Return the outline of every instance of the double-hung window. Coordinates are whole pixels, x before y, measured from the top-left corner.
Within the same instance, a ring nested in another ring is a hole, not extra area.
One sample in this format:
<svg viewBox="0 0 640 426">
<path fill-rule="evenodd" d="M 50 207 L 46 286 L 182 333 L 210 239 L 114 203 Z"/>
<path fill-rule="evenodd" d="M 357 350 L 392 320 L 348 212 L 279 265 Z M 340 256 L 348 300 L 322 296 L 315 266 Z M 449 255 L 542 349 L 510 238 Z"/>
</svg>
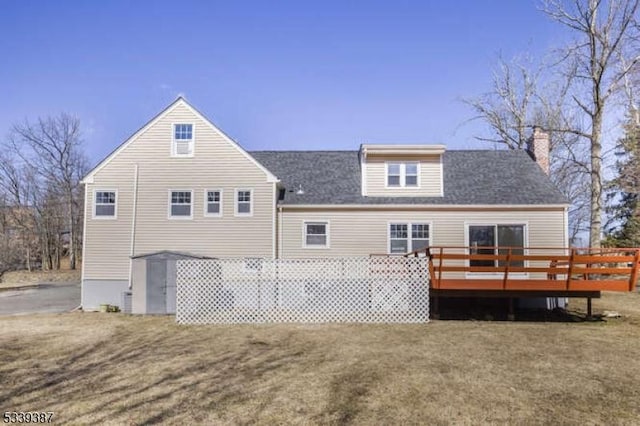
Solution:
<svg viewBox="0 0 640 426">
<path fill-rule="evenodd" d="M 116 191 L 110 190 L 96 190 L 94 193 L 94 218 L 107 219 L 116 219 Z"/>
<path fill-rule="evenodd" d="M 511 248 L 511 255 L 523 255 L 525 244 L 525 224 L 496 224 L 486 225 L 468 225 L 468 236 L 470 249 L 472 254 L 504 255 L 508 254 Z M 504 266 L 505 262 L 501 260 L 497 261 L 490 259 L 472 259 L 469 266 L 486 266 L 491 267 Z M 517 261 L 510 261 L 510 266 L 524 266 L 524 261 L 519 260 Z"/>
<path fill-rule="evenodd" d="M 191 219 L 193 210 L 193 199 L 191 190 L 171 190 L 169 193 L 169 217 L 176 219 Z"/>
<path fill-rule="evenodd" d="M 386 186 L 389 188 L 415 188 L 419 187 L 419 162 L 394 162 L 386 164 Z"/>
<path fill-rule="evenodd" d="M 174 124 L 173 128 L 173 132 L 172 155 L 176 157 L 188 157 L 193 156 L 194 150 L 194 139 L 193 124 Z"/>
<path fill-rule="evenodd" d="M 303 246 L 307 248 L 329 248 L 329 235 L 328 222 L 319 222 L 304 222 L 304 242 Z"/>
<path fill-rule="evenodd" d="M 236 189 L 235 194 L 235 216 L 252 216 L 253 212 L 252 205 L 253 207 L 253 191 L 250 189 Z"/>
<path fill-rule="evenodd" d="M 430 236 L 430 227 L 429 223 L 416 222 L 412 223 L 389 223 L 389 252 L 393 254 L 405 254 L 409 252 L 422 249 L 429 246 Z"/>
<path fill-rule="evenodd" d="M 222 190 L 205 190 L 205 216 L 222 216 Z"/>
</svg>

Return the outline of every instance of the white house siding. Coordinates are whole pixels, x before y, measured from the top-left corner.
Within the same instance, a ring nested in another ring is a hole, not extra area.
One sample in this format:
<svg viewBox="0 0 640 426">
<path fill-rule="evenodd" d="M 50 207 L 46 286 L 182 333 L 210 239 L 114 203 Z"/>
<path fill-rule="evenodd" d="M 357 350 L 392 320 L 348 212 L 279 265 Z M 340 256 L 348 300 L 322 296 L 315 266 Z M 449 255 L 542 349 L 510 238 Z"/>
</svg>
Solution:
<svg viewBox="0 0 640 426">
<path fill-rule="evenodd" d="M 123 282 L 128 282 L 129 277 L 134 191 L 134 168 L 138 164 L 138 183 L 134 254 L 140 254 L 162 250 L 172 250 L 217 257 L 273 257 L 274 208 L 275 184 L 267 181 L 267 175 L 223 136 L 182 103 L 178 103 L 95 173 L 92 183 L 87 183 L 86 224 L 83 270 L 83 306 L 91 308 L 98 302 L 90 297 L 95 286 L 111 285 L 117 293 L 121 291 Z M 177 123 L 193 123 L 195 146 L 193 158 L 176 158 L 170 156 L 173 127 Z M 168 219 L 168 192 L 170 190 L 193 190 L 193 219 Z M 92 219 L 94 190 L 117 190 L 117 220 Z M 234 217 L 235 189 L 253 189 L 253 215 L 249 217 Z M 204 217 L 205 189 L 222 189 L 223 217 Z M 103 289 L 99 289 L 100 297 L 105 298 Z"/>
<path fill-rule="evenodd" d="M 418 208 L 391 210 L 372 207 L 344 209 L 328 208 L 316 208 L 304 210 L 290 209 L 284 207 L 281 217 L 279 236 L 281 244 L 279 255 L 284 258 L 301 258 L 355 256 L 363 256 L 388 253 L 388 224 L 392 222 L 413 222 L 430 223 L 430 246 L 467 246 L 465 238 L 465 223 L 521 223 L 526 225 L 528 239 L 525 244 L 531 247 L 566 247 L 565 235 L 564 208 L 521 208 L 517 209 L 447 208 Z M 305 221 L 329 221 L 330 249 L 303 248 L 303 225 Z"/>
<path fill-rule="evenodd" d="M 442 164 L 440 155 L 430 155 L 432 156 L 410 157 L 371 157 L 367 159 L 365 165 L 367 196 L 442 196 Z M 420 179 L 418 188 L 385 188 L 386 184 L 386 163 L 391 162 L 419 162 L 420 166 Z"/>
</svg>

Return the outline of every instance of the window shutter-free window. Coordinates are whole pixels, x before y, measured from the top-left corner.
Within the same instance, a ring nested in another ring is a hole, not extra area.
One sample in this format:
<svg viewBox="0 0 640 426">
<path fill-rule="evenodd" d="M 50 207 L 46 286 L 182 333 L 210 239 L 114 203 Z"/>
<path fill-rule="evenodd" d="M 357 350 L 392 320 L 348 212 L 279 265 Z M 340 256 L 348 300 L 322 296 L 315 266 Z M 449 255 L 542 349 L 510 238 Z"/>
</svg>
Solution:
<svg viewBox="0 0 640 426">
<path fill-rule="evenodd" d="M 236 195 L 236 211 L 238 215 L 251 215 L 252 213 L 251 209 L 252 201 L 251 199 L 252 195 L 252 190 L 237 190 Z"/>
<path fill-rule="evenodd" d="M 172 191 L 171 194 L 170 217 L 190 217 L 192 210 L 192 195 L 190 191 Z"/>
<path fill-rule="evenodd" d="M 173 154 L 177 156 L 191 156 L 193 153 L 193 124 L 174 124 L 173 150 Z"/>
<path fill-rule="evenodd" d="M 387 183 L 388 187 L 397 187 L 401 186 L 401 164 L 390 163 L 392 164 L 388 164 Z"/>
<path fill-rule="evenodd" d="M 427 223 L 414 222 L 412 223 L 393 223 L 389 225 L 389 251 L 393 254 L 405 254 L 414 251 L 423 249 L 429 246 L 430 238 L 430 225 Z"/>
<path fill-rule="evenodd" d="M 417 163 L 405 163 L 405 186 L 409 187 L 413 187 L 418 186 L 418 167 Z"/>
<path fill-rule="evenodd" d="M 95 217 L 115 217 L 116 210 L 116 195 L 115 191 L 95 191 Z"/>
<path fill-rule="evenodd" d="M 209 215 L 221 215 L 221 190 L 212 190 L 206 192 L 206 213 Z"/>
<path fill-rule="evenodd" d="M 429 246 L 429 224 L 412 224 L 411 252 L 413 251 L 425 248 Z"/>
<path fill-rule="evenodd" d="M 399 253 L 404 254 L 409 252 L 408 231 L 408 224 L 390 224 L 390 253 Z"/>
<path fill-rule="evenodd" d="M 310 222 L 305 224 L 305 245 L 313 247 L 326 247 L 328 242 L 327 240 L 328 232 L 328 223 L 324 222 Z"/>
<path fill-rule="evenodd" d="M 419 162 L 400 162 L 398 163 L 387 163 L 386 170 L 386 186 L 390 188 L 415 188 L 419 187 Z"/>
</svg>

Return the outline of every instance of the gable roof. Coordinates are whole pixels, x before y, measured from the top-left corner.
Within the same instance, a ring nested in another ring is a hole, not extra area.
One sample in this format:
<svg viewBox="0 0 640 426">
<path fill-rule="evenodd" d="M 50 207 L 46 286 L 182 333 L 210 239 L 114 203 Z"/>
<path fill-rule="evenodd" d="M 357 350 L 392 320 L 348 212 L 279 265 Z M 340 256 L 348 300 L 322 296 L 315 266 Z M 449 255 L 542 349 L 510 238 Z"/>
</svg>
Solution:
<svg viewBox="0 0 640 426">
<path fill-rule="evenodd" d="M 187 107 L 191 112 L 223 137 L 223 139 L 233 146 L 243 155 L 253 163 L 261 170 L 265 173 L 269 182 L 278 182 L 277 177 L 270 171 L 261 164 L 237 143 L 216 126 L 203 114 L 194 107 L 180 95 L 177 99 L 160 112 L 139 129 L 131 136 L 116 148 L 88 172 L 80 183 L 91 183 L 94 175 L 103 167 L 107 164 L 139 136 L 149 129 L 155 123 L 164 116 L 180 105 Z"/>
<path fill-rule="evenodd" d="M 443 153 L 443 169 L 444 197 L 366 197 L 361 195 L 361 177 L 359 151 L 254 151 L 249 153 L 281 179 L 285 192 L 278 203 L 286 205 L 363 204 L 376 205 L 385 204 L 470 205 L 549 205 L 568 204 L 568 200 L 555 186 L 526 152 L 511 150 L 454 150 Z M 295 194 L 300 185 L 305 194 Z"/>
</svg>

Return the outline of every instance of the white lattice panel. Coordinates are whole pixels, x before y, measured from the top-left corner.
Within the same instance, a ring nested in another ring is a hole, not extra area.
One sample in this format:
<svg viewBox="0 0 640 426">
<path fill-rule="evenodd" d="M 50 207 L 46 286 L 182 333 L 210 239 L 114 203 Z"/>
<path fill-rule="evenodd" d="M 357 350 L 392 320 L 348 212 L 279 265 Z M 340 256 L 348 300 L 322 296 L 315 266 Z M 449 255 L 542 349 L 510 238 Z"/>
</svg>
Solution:
<svg viewBox="0 0 640 426">
<path fill-rule="evenodd" d="M 423 258 L 385 257 L 310 259 L 239 259 L 177 260 L 177 288 L 176 321 L 185 324 L 288 322 L 316 323 L 333 322 L 409 323 L 425 322 L 429 319 L 427 259 Z"/>
</svg>

